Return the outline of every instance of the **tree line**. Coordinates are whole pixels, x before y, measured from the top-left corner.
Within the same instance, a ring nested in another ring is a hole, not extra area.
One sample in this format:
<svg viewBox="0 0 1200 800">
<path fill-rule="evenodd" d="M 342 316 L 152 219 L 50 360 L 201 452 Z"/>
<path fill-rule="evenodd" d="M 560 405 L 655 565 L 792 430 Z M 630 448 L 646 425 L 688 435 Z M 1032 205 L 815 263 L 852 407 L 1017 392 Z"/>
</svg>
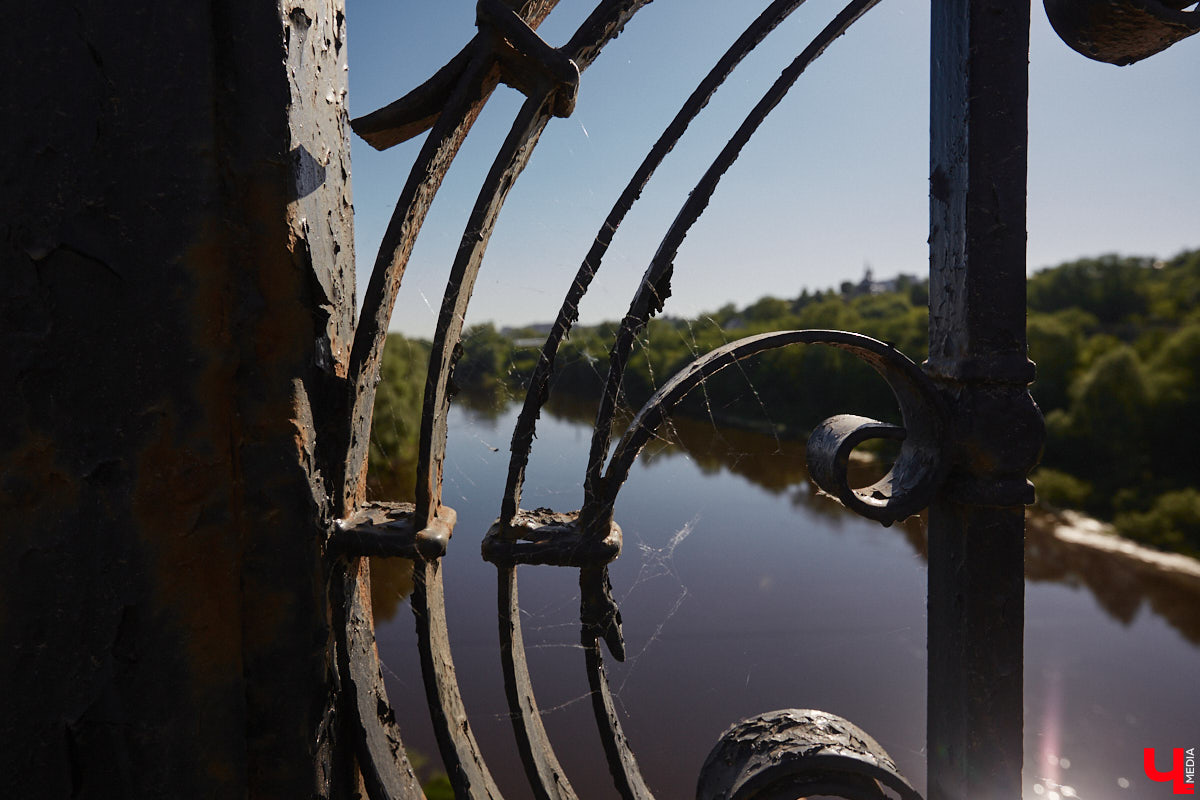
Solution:
<svg viewBox="0 0 1200 800">
<path fill-rule="evenodd" d="M 1034 274 L 1028 281 L 1028 333 L 1030 356 L 1037 364 L 1037 379 L 1031 390 L 1047 419 L 1047 441 L 1041 464 L 1034 475 L 1040 503 L 1079 510 L 1113 523 L 1122 535 L 1165 549 L 1200 555 L 1200 311 L 1200 249 L 1167 260 L 1109 255 L 1069 262 Z M 740 309 L 732 304 L 694 318 L 657 317 L 641 333 L 622 386 L 624 404 L 634 410 L 671 376 L 697 356 L 736 338 L 779 329 L 820 328 L 856 331 L 890 343 L 918 363 L 926 357 L 928 282 L 911 275 L 876 282 L 868 272 L 862 281 L 786 299 L 768 296 Z M 854 413 L 898 423 L 898 410 L 881 377 L 846 353 L 822 346 L 792 346 L 728 368 L 691 393 L 677 413 L 709 419 L 720 425 L 766 430 L 785 437 L 803 437 L 820 421 L 837 413 Z M 429 344 L 395 335 L 389 338 L 377 400 L 372 465 L 376 485 L 394 497 L 412 485 L 411 468 L 398 464 L 396 454 L 411 451 L 416 436 Z M 539 357 L 544 327 L 500 330 L 486 323 L 466 329 L 454 377 L 468 403 L 494 409 L 506 398 L 518 398 Z M 558 353 L 552 392 L 598 401 L 607 374 L 609 353 L 618 322 L 575 327 Z"/>
</svg>

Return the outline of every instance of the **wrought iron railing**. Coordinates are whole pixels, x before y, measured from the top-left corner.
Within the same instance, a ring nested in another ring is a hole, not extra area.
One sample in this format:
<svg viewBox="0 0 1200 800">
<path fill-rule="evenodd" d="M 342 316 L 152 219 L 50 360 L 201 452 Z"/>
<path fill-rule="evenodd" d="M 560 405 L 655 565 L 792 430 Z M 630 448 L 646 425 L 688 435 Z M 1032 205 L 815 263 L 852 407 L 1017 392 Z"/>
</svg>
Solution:
<svg viewBox="0 0 1200 800">
<path fill-rule="evenodd" d="M 1029 5 L 1018 0 L 934 0 L 931 65 L 930 351 L 922 368 L 887 344 L 854 333 L 819 330 L 783 331 L 740 339 L 701 356 L 660 387 L 613 447 L 614 410 L 636 336 L 670 295 L 675 253 L 743 146 L 807 66 L 879 0 L 850 0 L 764 94 L 691 192 L 652 259 L 613 342 L 578 510 L 520 509 L 521 490 L 540 409 L 547 399 L 557 351 L 621 221 L 659 164 L 738 62 L 803 1 L 774 0 L 730 47 L 683 105 L 626 186 L 594 239 L 544 345 L 513 433 L 508 479 L 497 519 L 482 541 L 483 557 L 497 567 L 502 665 L 516 740 L 534 796 L 559 800 L 576 797 L 542 723 L 526 661 L 517 594 L 517 566 L 544 565 L 579 569 L 581 639 L 596 720 L 616 787 L 624 798 L 651 798 L 626 739 L 605 674 L 602 640 L 613 658 L 624 659 L 620 611 L 613 597 L 607 566 L 622 550 L 615 501 L 634 459 L 672 408 L 706 378 L 741 359 L 793 344 L 821 344 L 850 352 L 882 374 L 896 396 L 903 426 L 842 414 L 819 425 L 808 443 L 809 468 L 815 483 L 850 509 L 886 525 L 929 508 L 929 798 L 1019 798 L 1022 746 L 1023 506 L 1033 498 L 1026 475 L 1036 462 L 1043 435 L 1041 416 L 1026 390 L 1034 375 L 1024 338 L 1026 124 Z M 648 0 L 602 0 L 565 45 L 553 48 L 534 33 L 557 0 L 478 0 L 476 37 L 435 75 L 398 101 L 353 123 L 357 133 L 380 150 L 428 131 L 380 246 L 351 352 L 338 522 L 329 541 L 341 574 L 339 676 L 367 790 L 372 800 L 422 796 L 385 692 L 375 647 L 365 555 L 405 557 L 414 560 L 413 610 L 428 701 L 444 765 L 459 798 L 500 797 L 472 734 L 455 676 L 444 609 L 441 567 L 456 515 L 440 498 L 452 379 L 465 312 L 500 209 L 550 118 L 572 113 L 582 72 Z M 500 81 L 526 95 L 470 214 L 441 305 L 425 389 L 414 504 L 366 502 L 365 478 L 372 409 L 386 332 L 406 264 L 435 193 L 477 116 Z M 792 709 L 740 721 L 722 736 L 701 770 L 699 798 L 839 796 L 849 798 L 920 797 L 877 743 L 852 723 L 824 712 Z M 1070 45 L 1092 57 L 1123 64 L 1147 56 L 1200 29 L 1200 15 L 1183 0 L 1046 0 L 1052 22 Z M 899 455 L 887 476 L 867 488 L 850 487 L 846 472 L 850 450 L 873 437 L 901 440 Z"/>
</svg>

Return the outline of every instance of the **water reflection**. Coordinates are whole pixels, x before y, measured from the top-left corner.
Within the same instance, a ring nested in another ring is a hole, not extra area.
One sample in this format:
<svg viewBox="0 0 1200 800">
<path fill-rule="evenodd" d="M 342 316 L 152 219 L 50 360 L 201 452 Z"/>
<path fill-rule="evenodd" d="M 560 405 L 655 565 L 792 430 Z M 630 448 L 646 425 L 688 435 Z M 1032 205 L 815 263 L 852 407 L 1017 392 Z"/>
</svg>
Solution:
<svg viewBox="0 0 1200 800">
<path fill-rule="evenodd" d="M 1148 609 L 1161 618 L 1192 644 L 1200 644 L 1200 571 L 1167 570 L 1136 558 L 1124 557 L 1078 542 L 1066 540 L 1054 534 L 1055 526 L 1068 523 L 1060 518 L 1045 512 L 1032 512 L 1026 540 L 1026 577 L 1028 581 L 1045 581 L 1085 587 L 1111 618 L 1127 626 L 1133 622 L 1141 610 Z"/>
<path fill-rule="evenodd" d="M 1193 644 L 1200 644 L 1200 572 L 1165 571 L 1158 566 L 1055 536 L 1056 527 L 1067 523 L 1059 516 L 1043 511 L 1030 512 L 1026 541 L 1026 579 L 1085 587 L 1109 616 L 1127 626 L 1143 608 L 1149 608 Z M 681 418 L 664 427 L 663 437 L 639 457 L 646 463 L 685 455 L 705 474 L 729 473 L 743 478 L 775 495 L 786 495 L 793 505 L 834 520 L 847 512 L 837 504 L 820 495 L 807 477 L 804 443 L 748 431 L 718 427 L 710 421 Z M 912 518 L 893 527 L 923 561 L 928 556 L 923 520 Z M 590 424 L 594 416 L 594 407 L 578 402 L 558 400 L 547 408 L 557 418 Z M 885 469 L 879 462 L 859 461 L 851 463 L 850 477 L 852 485 L 866 485 L 877 479 Z"/>
<path fill-rule="evenodd" d="M 678 420 L 644 453 L 618 503 L 617 516 L 625 531 L 625 552 L 613 566 L 613 582 L 624 613 L 629 661 L 610 670 L 633 749 L 659 800 L 691 796 L 700 764 L 722 730 L 738 719 L 768 710 L 796 706 L 822 708 L 856 721 L 881 741 L 919 790 L 924 786 L 925 662 L 925 538 L 920 518 L 886 529 L 855 517 L 815 492 L 805 478 L 803 444 L 693 420 Z M 1182 710 L 1174 687 L 1189 684 L 1200 667 L 1200 592 L 1194 579 L 1054 535 L 1054 520 L 1034 513 L 1028 532 L 1025 674 L 1026 736 L 1025 798 L 1110 798 L 1151 796 L 1140 765 L 1142 747 L 1173 747 L 1194 732 L 1193 715 Z M 498 512 L 515 409 L 493 404 L 486 415 L 456 403 L 446 464 L 446 501 L 460 513 L 446 566 L 447 604 L 455 662 L 476 735 L 505 795 L 528 794 L 514 743 L 499 663 L 494 569 L 477 555 L 480 538 Z M 548 731 L 569 776 L 590 797 L 608 781 L 591 711 L 578 643 L 578 581 L 574 570 L 522 568 L 521 597 L 529 661 Z M 407 563 L 374 564 L 377 630 L 388 688 L 408 746 L 434 753 L 411 616 L 402 606 L 411 583 Z M 594 409 L 559 401 L 546 409 L 531 463 L 525 504 L 578 508 Z M 856 464 L 857 480 L 869 483 L 878 467 Z"/>
<path fill-rule="evenodd" d="M 381 558 L 371 557 L 370 562 L 372 610 L 377 621 L 386 622 L 394 619 L 400 607 L 411 594 L 413 589 L 412 569 L 413 565 L 411 560 L 400 558 Z"/>
<path fill-rule="evenodd" d="M 1200 572 L 1165 571 L 1158 566 L 1055 536 L 1055 529 L 1064 519 L 1044 511 L 1032 511 L 1027 525 L 1025 570 L 1027 581 L 1056 583 L 1086 588 L 1110 617 L 1128 626 L 1143 608 L 1153 611 L 1192 644 L 1200 644 Z M 712 421 L 678 418 L 663 427 L 661 437 L 641 454 L 640 460 L 647 465 L 670 458 L 687 457 L 705 476 L 726 473 L 738 476 L 772 494 L 786 496 L 792 505 L 835 522 L 848 513 L 836 503 L 820 495 L 807 476 L 804 443 L 755 432 L 716 426 Z M 372 560 L 373 598 L 378 619 L 391 620 L 401 602 L 411 592 L 411 564 L 404 560 Z M 395 500 L 410 500 L 415 482 L 415 459 L 396 454 L 384 470 L 372 465 L 371 484 L 373 496 Z M 511 412 L 512 396 L 502 388 L 490 393 L 465 394 L 457 400 L 477 418 L 497 422 Z M 550 417 L 589 426 L 594 422 L 595 405 L 577 400 L 556 398 L 545 409 Z M 894 525 L 893 529 L 923 561 L 928 556 L 923 520 L 916 517 Z M 884 469 L 878 462 L 862 460 L 851 462 L 850 482 L 862 486 L 876 480 Z M 481 504 L 497 503 L 496 497 L 479 497 Z M 618 429 L 629 421 L 629 414 L 618 420 Z"/>
</svg>

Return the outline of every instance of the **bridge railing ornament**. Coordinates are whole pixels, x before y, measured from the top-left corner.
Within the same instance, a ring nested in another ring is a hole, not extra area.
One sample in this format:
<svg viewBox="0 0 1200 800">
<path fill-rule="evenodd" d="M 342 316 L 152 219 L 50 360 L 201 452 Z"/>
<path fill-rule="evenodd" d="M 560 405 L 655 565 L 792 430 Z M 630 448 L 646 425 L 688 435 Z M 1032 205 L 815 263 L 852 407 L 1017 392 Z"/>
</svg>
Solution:
<svg viewBox="0 0 1200 800">
<path fill-rule="evenodd" d="M 635 337 L 670 296 L 677 250 L 745 143 L 809 65 L 879 0 L 850 0 L 770 86 L 691 192 L 648 266 L 612 345 L 578 510 L 521 509 L 521 491 L 540 409 L 547 399 L 556 353 L 619 225 L 652 174 L 735 66 L 804 0 L 774 0 L 733 43 L 681 107 L 619 196 L 582 263 L 543 347 L 513 433 L 508 478 L 496 522 L 482 539 L 482 555 L 497 567 L 501 661 L 517 744 L 534 796 L 562 800 L 577 797 L 542 724 L 526 660 L 517 590 L 518 565 L 544 565 L 579 569 L 581 638 L 595 716 L 616 788 L 623 798 L 652 798 L 623 732 L 605 673 L 601 640 L 616 660 L 625 658 L 620 611 L 614 599 L 607 566 L 622 550 L 615 500 L 635 458 L 666 415 L 692 388 L 736 361 L 779 347 L 811 343 L 841 349 L 866 362 L 886 380 L 897 400 L 902 426 L 841 414 L 817 426 L 808 445 L 810 474 L 823 491 L 857 513 L 885 524 L 930 509 L 928 797 L 932 800 L 1020 797 L 1023 507 L 1033 496 L 1025 476 L 1035 464 L 1043 436 L 1041 418 L 1026 389 L 1033 376 L 1024 337 L 1025 150 L 1029 5 L 1018 0 L 934 0 L 931 66 L 931 289 L 929 362 L 919 367 L 892 347 L 856 333 L 819 330 L 782 331 L 741 339 L 699 357 L 659 388 L 612 447 L 614 412 Z M 405 557 L 414 561 L 413 604 L 424 683 L 442 760 L 458 798 L 500 798 L 470 728 L 456 679 L 446 624 L 441 569 L 457 517 L 441 498 L 447 418 L 464 316 L 499 210 L 551 117 L 572 113 L 582 73 L 648 0 L 601 0 L 564 46 L 554 48 L 535 33 L 558 0 L 478 0 L 475 37 L 429 80 L 385 108 L 353 121 L 354 131 L 379 150 L 428 132 L 385 232 L 365 296 L 349 365 L 338 520 L 329 533 L 328 551 L 340 574 L 339 666 L 343 712 L 355 733 L 358 762 L 371 800 L 423 797 L 388 700 L 375 647 L 366 556 Z M 365 501 L 365 472 L 373 403 L 387 329 L 404 271 L 434 194 L 490 94 L 503 81 L 526 96 L 477 197 L 451 268 L 433 342 L 422 412 L 415 504 Z M 700 772 L 700 798 L 788 798 L 819 794 L 862 800 L 920 797 L 876 741 L 849 721 L 818 711 L 787 709 L 738 722 L 721 737 Z M 1116 61 L 1142 57 L 1197 29 L 1197 13 L 1149 0 L 1045 0 L 1053 23 L 1075 48 Z M 899 456 L 887 476 L 867 488 L 851 488 L 845 475 L 850 450 L 871 437 L 901 440 Z M 1138 45 L 1113 44 L 1111 19 L 1137 7 Z"/>
</svg>

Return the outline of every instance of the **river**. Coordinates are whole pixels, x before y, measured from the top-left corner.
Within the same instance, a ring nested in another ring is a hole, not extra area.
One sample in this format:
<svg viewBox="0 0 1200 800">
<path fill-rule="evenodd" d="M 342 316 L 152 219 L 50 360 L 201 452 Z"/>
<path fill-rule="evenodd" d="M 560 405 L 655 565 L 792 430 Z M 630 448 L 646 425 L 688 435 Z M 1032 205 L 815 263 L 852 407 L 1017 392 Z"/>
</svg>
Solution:
<svg viewBox="0 0 1200 800">
<path fill-rule="evenodd" d="M 917 789 L 924 792 L 926 569 L 923 522 L 916 518 L 888 529 L 845 512 L 831 500 L 816 495 L 804 472 L 803 445 L 696 421 L 680 421 L 666 440 L 647 447 L 618 498 L 616 517 L 624 532 L 624 550 L 610 571 L 622 612 L 628 659 L 608 669 L 631 744 L 658 799 L 694 797 L 699 766 L 723 730 L 743 717 L 780 708 L 817 708 L 844 716 L 874 735 Z M 1027 538 L 1025 666 L 1025 800 L 1140 800 L 1171 795 L 1170 785 L 1148 781 L 1142 769 L 1143 747 L 1159 748 L 1159 768 L 1168 767 L 1168 749 L 1200 746 L 1200 564 L 1171 570 L 1052 535 L 1052 524 L 1032 524 Z M 473 730 L 502 791 L 514 799 L 528 796 L 504 698 L 497 627 L 495 570 L 479 557 L 480 539 L 498 513 L 516 407 L 483 412 L 456 405 L 452 409 L 443 501 L 458 511 L 458 523 L 444 565 L 449 623 L 456 664 Z M 578 572 L 570 569 L 523 567 L 520 573 L 524 627 L 534 685 L 549 734 L 569 778 L 583 797 L 615 797 L 593 721 L 578 634 Z M 373 563 L 378 640 L 389 692 L 408 747 L 438 763 L 420 675 L 404 562 Z M 591 430 L 586 411 L 563 406 L 542 415 L 522 506 L 578 509 Z"/>
</svg>

